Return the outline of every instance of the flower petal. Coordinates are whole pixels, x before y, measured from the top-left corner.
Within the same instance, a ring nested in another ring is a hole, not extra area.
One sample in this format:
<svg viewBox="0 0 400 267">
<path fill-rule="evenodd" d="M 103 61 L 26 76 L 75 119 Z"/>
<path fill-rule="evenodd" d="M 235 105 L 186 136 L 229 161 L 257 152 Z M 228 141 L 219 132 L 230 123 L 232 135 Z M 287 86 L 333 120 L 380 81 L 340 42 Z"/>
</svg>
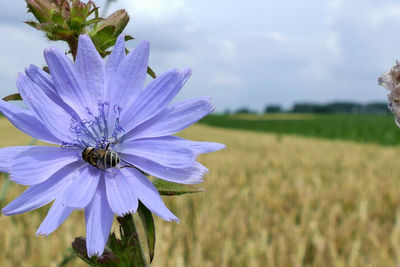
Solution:
<svg viewBox="0 0 400 267">
<path fill-rule="evenodd" d="M 70 130 L 70 126 L 67 122 L 71 122 L 71 115 L 65 112 L 62 108 L 52 101 L 50 99 L 35 83 L 26 76 L 21 73 L 17 79 L 17 86 L 22 97 L 24 101 L 27 105 L 36 115 L 43 123 L 50 132 L 59 139 L 65 141 L 70 141 L 74 138 Z"/>
<path fill-rule="evenodd" d="M 186 68 L 182 70 L 180 74 L 181 78 L 181 87 L 183 87 L 186 83 L 187 81 L 190 77 L 192 73 L 192 70 L 190 68 Z"/>
<path fill-rule="evenodd" d="M 24 151 L 28 150 L 33 147 L 31 146 L 10 146 L 12 147 L 8 147 L 0 148 L 0 172 L 10 172 L 10 169 L 14 161 L 15 157 L 16 156 L 20 153 Z"/>
<path fill-rule="evenodd" d="M 136 212 L 138 205 L 138 200 L 136 194 L 131 190 L 128 182 L 126 177 L 119 171 L 114 175 L 105 173 L 105 178 L 107 198 L 110 206 L 113 211 L 116 215 L 121 217 L 127 214 Z"/>
<path fill-rule="evenodd" d="M 13 215 L 23 213 L 35 209 L 39 208 L 49 203 L 55 199 L 65 188 L 71 181 L 73 177 L 77 174 L 75 170 L 79 167 L 79 164 L 73 163 L 61 169 L 44 182 L 30 187 L 23 193 L 17 198 L 10 203 L 1 210 L 6 215 Z"/>
<path fill-rule="evenodd" d="M 159 111 L 164 109 L 179 92 L 190 76 L 192 72 L 188 67 L 181 72 L 179 72 L 175 69 L 167 72 L 158 77 L 149 84 L 140 94 L 134 102 L 123 115 L 124 115 L 121 120 L 121 124 L 126 132 L 128 132 L 141 123 L 156 115 Z"/>
<path fill-rule="evenodd" d="M 125 57 L 125 38 L 123 34 L 119 35 L 116 41 L 116 43 L 108 59 L 105 67 L 106 79 L 107 86 L 106 87 L 106 91 L 109 87 L 109 86 L 111 79 L 116 72 L 119 66 L 124 59 Z"/>
<path fill-rule="evenodd" d="M 65 191 L 63 195 L 62 203 L 70 207 L 78 209 L 85 208 L 90 202 L 92 200 L 98 186 L 100 175 L 100 170 L 98 170 L 93 167 L 87 165 L 87 166 L 83 167 L 81 171 L 80 175 L 76 176 L 73 181 Z"/>
<path fill-rule="evenodd" d="M 104 65 L 102 59 L 93 43 L 91 39 L 88 35 L 80 35 L 79 39 L 78 48 L 75 64 L 77 74 L 80 78 L 81 84 L 89 94 L 92 98 L 92 102 L 97 103 L 103 99 L 103 95 L 105 86 L 105 70 Z"/>
<path fill-rule="evenodd" d="M 205 153 L 209 153 L 217 151 L 222 149 L 226 149 L 226 147 L 224 144 L 213 142 L 193 141 L 188 140 L 184 140 L 182 141 L 186 143 L 197 153 L 201 153 L 201 154 Z"/>
<path fill-rule="evenodd" d="M 147 139 L 139 139 L 142 140 L 154 140 L 154 139 L 165 142 L 174 142 L 177 146 L 182 145 L 183 145 L 193 150 L 196 154 L 200 154 L 207 153 L 215 152 L 222 149 L 226 149 L 226 147 L 224 144 L 212 142 L 196 141 L 187 140 L 183 138 L 175 136 L 166 136 L 162 137 Z"/>
<path fill-rule="evenodd" d="M 58 94 L 54 86 L 54 84 L 50 75 L 38 67 L 34 65 L 30 65 L 25 71 L 26 74 L 29 78 L 31 80 L 38 86 L 39 86 L 44 93 L 55 103 L 63 109 L 74 118 L 79 118 L 79 117 L 73 109 L 65 103 L 62 99 Z"/>
<path fill-rule="evenodd" d="M 70 163 L 78 161 L 79 159 L 76 154 L 76 151 L 69 151 L 63 150 L 59 147 L 37 146 L 33 146 L 16 155 L 13 164 L 10 168 L 10 173 L 11 177 L 10 180 L 22 185 L 35 185 L 44 182 L 58 171 Z"/>
<path fill-rule="evenodd" d="M 176 142 L 173 140 L 158 138 L 152 138 L 148 139 L 142 139 L 126 143 L 121 144 L 121 150 L 118 152 L 131 155 L 150 160 L 156 162 L 161 165 L 168 167 L 175 167 L 175 168 L 192 166 L 195 162 L 196 158 L 196 153 L 187 146 L 182 142 Z"/>
<path fill-rule="evenodd" d="M 108 203 L 107 199 L 105 186 L 104 181 L 104 177 L 101 177 L 98 187 L 94 196 L 92 200 L 89 204 L 85 209 L 86 231 L 87 236 L 86 239 L 86 244 L 89 257 L 90 256 L 98 255 L 102 255 L 110 233 L 114 215 Z"/>
<path fill-rule="evenodd" d="M 158 77 L 149 84 L 140 94 L 133 104 L 129 106 L 127 110 L 122 114 L 121 123 L 125 131 L 129 131 L 142 122 L 157 114 L 161 110 L 165 108 L 181 89 L 180 84 L 181 78 L 177 70 L 171 70 Z"/>
<path fill-rule="evenodd" d="M 148 41 L 143 41 L 137 45 L 136 49 L 128 54 L 119 66 L 117 71 L 110 82 L 105 99 L 109 99 L 111 106 L 117 105 L 125 110 L 125 107 L 130 105 L 135 98 L 139 95 L 140 91 L 143 87 L 146 78 L 149 54 L 149 45 Z"/>
<path fill-rule="evenodd" d="M 47 215 L 39 227 L 36 233 L 36 235 L 43 235 L 47 236 L 56 230 L 65 220 L 72 212 L 73 210 L 74 209 L 67 206 L 61 204 L 60 198 L 57 198 L 50 209 Z"/>
<path fill-rule="evenodd" d="M 36 118 L 34 114 L 31 111 L 17 107 L 12 104 L 2 100 L 0 100 L 0 112 L 17 128 L 23 132 L 37 139 L 50 143 L 61 144 L 62 140 L 58 139 L 51 133 L 49 131 L 43 124 L 40 120 Z"/>
<path fill-rule="evenodd" d="M 125 137 L 127 141 L 142 138 L 157 137 L 169 135 L 176 133 L 186 128 L 199 120 L 214 110 L 209 97 L 201 97 L 203 98 L 190 99 L 179 103 L 161 112 L 157 115 L 141 124 L 126 134 Z"/>
<path fill-rule="evenodd" d="M 18 154 L 26 150 L 31 148 L 31 146 L 17 146 L 15 147 L 9 147 L 1 148 L 0 151 L 0 172 L 4 172 L 6 173 L 10 172 L 10 167 L 11 167 L 16 156 Z"/>
<path fill-rule="evenodd" d="M 185 184 L 195 184 L 203 182 L 202 178 L 207 171 L 203 166 L 196 162 L 192 165 L 187 167 L 177 168 L 170 167 L 164 166 L 158 163 L 151 160 L 131 155 L 125 154 L 121 154 L 121 158 L 125 161 L 143 171 L 149 174 L 162 179 L 173 182 Z"/>
<path fill-rule="evenodd" d="M 75 68 L 70 58 L 69 58 L 57 48 L 51 48 L 45 51 L 44 55 L 50 71 L 56 89 L 59 95 L 71 108 L 77 112 L 81 119 L 84 119 L 88 117 L 87 108 L 92 112 L 96 112 L 98 108 L 89 91 L 85 90 L 81 87 L 80 80 L 75 72 Z"/>
<path fill-rule="evenodd" d="M 128 169 L 123 169 L 121 170 L 127 178 L 128 183 L 129 183 L 132 190 L 135 191 L 141 202 L 149 209 L 158 216 L 165 220 L 170 221 L 174 220 L 179 222 L 179 219 L 166 207 L 157 190 L 153 184 L 141 173 L 133 168 Z"/>
</svg>

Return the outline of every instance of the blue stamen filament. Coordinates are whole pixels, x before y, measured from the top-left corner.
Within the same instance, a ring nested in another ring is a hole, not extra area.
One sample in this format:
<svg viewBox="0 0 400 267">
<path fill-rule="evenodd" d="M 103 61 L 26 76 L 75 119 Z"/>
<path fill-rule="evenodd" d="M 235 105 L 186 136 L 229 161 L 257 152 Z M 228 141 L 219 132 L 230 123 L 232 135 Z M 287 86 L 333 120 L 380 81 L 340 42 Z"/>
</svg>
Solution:
<svg viewBox="0 0 400 267">
<path fill-rule="evenodd" d="M 70 143 L 63 143 L 61 147 L 64 148 L 75 148 L 84 149 L 89 146 L 94 147 L 97 149 L 105 149 L 108 143 L 112 145 L 118 142 L 118 140 L 126 133 L 121 126 L 119 120 L 122 108 L 115 104 L 112 110 L 115 114 L 115 119 L 112 123 L 108 121 L 109 110 L 109 103 L 107 102 L 98 105 L 98 116 L 92 113 L 91 109 L 87 108 L 88 119 L 78 121 L 73 118 L 70 127 L 70 131 L 76 134 L 76 140 Z M 109 134 L 109 125 L 114 125 L 113 133 Z"/>
</svg>

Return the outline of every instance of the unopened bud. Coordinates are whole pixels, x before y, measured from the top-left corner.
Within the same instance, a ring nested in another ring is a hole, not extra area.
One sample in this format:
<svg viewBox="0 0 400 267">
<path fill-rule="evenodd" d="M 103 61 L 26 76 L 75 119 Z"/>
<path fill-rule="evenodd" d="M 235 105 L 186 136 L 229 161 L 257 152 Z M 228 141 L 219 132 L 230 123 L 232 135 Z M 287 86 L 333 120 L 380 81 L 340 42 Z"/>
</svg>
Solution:
<svg viewBox="0 0 400 267">
<path fill-rule="evenodd" d="M 130 19 L 130 18 L 127 12 L 123 9 L 115 12 L 109 16 L 100 23 L 99 22 L 98 29 L 99 31 L 103 29 L 108 26 L 113 26 L 114 30 L 113 37 L 118 37 L 122 32 L 124 30 Z"/>
<path fill-rule="evenodd" d="M 31 12 L 40 23 L 43 23 L 50 22 L 53 15 L 57 8 L 56 4 L 54 2 L 47 0 L 26 0 L 27 5 L 29 12 Z"/>
<path fill-rule="evenodd" d="M 118 257 L 117 257 L 106 247 L 104 252 L 101 256 L 93 257 L 89 258 L 87 252 L 86 243 L 86 239 L 83 237 L 77 237 L 72 244 L 72 247 L 75 252 L 80 258 L 86 262 L 91 265 L 102 266 L 112 266 L 116 265 L 119 261 Z"/>
<path fill-rule="evenodd" d="M 125 28 L 129 21 L 129 16 L 125 10 L 118 10 L 105 19 L 98 23 L 96 27 L 89 33 L 96 47 L 99 51 L 102 56 L 106 56 L 106 50 L 115 44 L 117 38 L 122 32 Z"/>
</svg>

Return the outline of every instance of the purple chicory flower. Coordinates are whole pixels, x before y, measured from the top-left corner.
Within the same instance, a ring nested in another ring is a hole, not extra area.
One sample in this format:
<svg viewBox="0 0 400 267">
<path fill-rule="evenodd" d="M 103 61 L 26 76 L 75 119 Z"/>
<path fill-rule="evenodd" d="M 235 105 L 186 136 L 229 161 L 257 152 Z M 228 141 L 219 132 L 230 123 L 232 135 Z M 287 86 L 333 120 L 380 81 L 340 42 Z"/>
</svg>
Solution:
<svg viewBox="0 0 400 267">
<path fill-rule="evenodd" d="M 190 141 L 172 135 L 186 128 L 214 110 L 208 97 L 197 98 L 170 105 L 171 100 L 176 96 L 191 74 L 189 69 L 168 71 L 149 83 L 144 89 L 149 53 L 149 43 L 145 41 L 139 43 L 134 51 L 126 55 L 124 37 L 120 36 L 105 65 L 88 35 L 80 35 L 76 61 L 72 62 L 65 54 L 56 48 L 47 49 L 44 54 L 51 75 L 32 65 L 17 77 L 17 87 L 28 109 L 23 109 L 4 101 L 0 101 L 0 111 L 19 129 L 34 138 L 60 146 L 32 146 L 10 147 L 0 149 L 0 171 L 10 173 L 11 180 L 19 184 L 30 186 L 25 192 L 1 210 L 4 215 L 20 214 L 43 206 L 54 201 L 48 214 L 38 229 L 36 234 L 49 235 L 76 209 L 85 209 L 88 256 L 102 254 L 111 230 L 114 214 L 120 216 L 137 211 L 138 199 L 151 211 L 167 221 L 178 220 L 164 204 L 157 190 L 142 172 L 168 181 L 185 184 L 200 183 L 207 169 L 195 160 L 198 154 L 220 150 L 225 146 L 219 143 Z M 81 154 L 87 147 L 96 152 L 107 150 L 114 155 L 91 161 Z"/>
</svg>

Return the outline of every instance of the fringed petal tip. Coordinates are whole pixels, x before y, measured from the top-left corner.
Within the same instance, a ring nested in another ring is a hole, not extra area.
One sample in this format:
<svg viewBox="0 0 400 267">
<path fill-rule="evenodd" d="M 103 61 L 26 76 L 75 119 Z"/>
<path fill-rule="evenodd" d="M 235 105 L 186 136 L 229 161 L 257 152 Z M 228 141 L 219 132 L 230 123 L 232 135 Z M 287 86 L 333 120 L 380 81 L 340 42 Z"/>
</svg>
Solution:
<svg viewBox="0 0 400 267">
<path fill-rule="evenodd" d="M 165 205 L 164 208 L 165 209 L 157 210 L 152 210 L 153 213 L 158 216 L 164 220 L 169 222 L 173 222 L 180 223 L 180 219 L 175 216 Z"/>
<path fill-rule="evenodd" d="M 187 67 L 183 69 L 182 69 L 179 74 L 180 74 L 181 80 L 181 87 L 183 87 L 192 74 L 192 69 Z"/>
<path fill-rule="evenodd" d="M 53 46 L 50 47 L 46 49 L 44 49 L 44 56 L 45 58 L 52 54 L 57 54 L 62 53 L 59 49 Z"/>
<path fill-rule="evenodd" d="M 6 208 L 6 207 L 2 209 L 1 209 L 0 213 L 2 213 L 0 215 L 9 216 L 13 215 L 12 214 L 8 214 Z"/>
<path fill-rule="evenodd" d="M 92 42 L 91 39 L 88 34 L 81 34 L 79 37 L 79 42 L 77 43 L 81 42 L 85 42 L 89 41 Z"/>
<path fill-rule="evenodd" d="M 43 231 L 38 229 L 35 234 L 36 237 L 43 236 L 43 237 L 47 237 L 51 234 L 49 233 L 47 233 Z"/>
<path fill-rule="evenodd" d="M 138 45 L 138 46 L 141 45 L 145 46 L 148 50 L 150 46 L 150 42 L 146 39 L 143 39 Z"/>
<path fill-rule="evenodd" d="M 172 214 L 174 216 L 172 217 L 168 220 L 166 221 L 171 222 L 175 222 L 179 224 L 180 223 L 180 219 L 176 217 L 176 216 Z"/>
</svg>

